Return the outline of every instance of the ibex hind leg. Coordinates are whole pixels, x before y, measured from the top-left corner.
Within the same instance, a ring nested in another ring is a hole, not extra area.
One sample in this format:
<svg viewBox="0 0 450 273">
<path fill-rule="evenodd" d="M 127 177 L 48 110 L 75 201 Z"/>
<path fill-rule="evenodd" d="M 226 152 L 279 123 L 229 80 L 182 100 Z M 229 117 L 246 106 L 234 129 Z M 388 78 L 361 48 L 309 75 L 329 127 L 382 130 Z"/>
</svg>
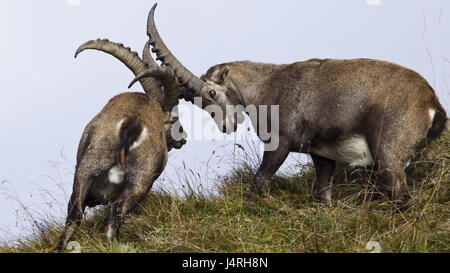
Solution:
<svg viewBox="0 0 450 273">
<path fill-rule="evenodd" d="M 392 151 L 378 150 L 374 162 L 378 167 L 378 178 L 375 185 L 379 192 L 378 196 L 392 201 L 394 208 L 406 208 L 407 203 L 411 198 L 406 181 L 406 176 L 404 170 L 404 165 L 406 164 L 406 160 L 402 160 L 393 155 L 391 155 Z"/>
<path fill-rule="evenodd" d="M 80 223 L 84 212 L 84 198 L 79 199 L 77 194 L 72 194 L 68 207 L 68 214 L 65 225 L 64 230 L 59 239 L 57 245 L 53 251 L 60 252 L 64 250 L 67 244 L 73 233 Z"/>
<path fill-rule="evenodd" d="M 382 136 L 373 135 L 372 137 L 368 136 L 370 149 L 374 159 L 375 168 L 378 169 L 378 178 L 376 182 L 376 187 L 379 191 L 378 197 L 385 198 L 393 202 L 394 208 L 399 209 L 405 209 L 407 204 L 411 197 L 408 188 L 406 181 L 406 176 L 404 169 L 409 159 L 413 153 L 415 144 L 414 141 L 409 140 L 405 137 Z"/>
<path fill-rule="evenodd" d="M 109 204 L 109 209 L 107 221 L 107 226 L 106 233 L 107 241 L 110 242 L 115 239 L 118 239 L 119 231 L 121 223 L 121 216 L 122 214 L 120 210 L 121 208 L 121 204 L 117 202 L 116 202 Z"/>
<path fill-rule="evenodd" d="M 126 199 L 121 199 L 111 204 L 110 204 L 108 217 L 107 222 L 106 233 L 107 241 L 110 242 L 114 240 L 119 238 L 119 234 L 122 220 L 125 215 L 126 215 L 143 200 L 150 188 L 150 187 L 140 189 L 136 189 L 132 192 L 128 191 L 126 195 Z"/>
<path fill-rule="evenodd" d="M 111 241 L 119 238 L 119 233 L 122 220 L 125 215 L 126 215 L 142 201 L 150 190 L 154 182 L 162 172 L 167 161 L 167 153 L 154 161 L 156 163 L 151 170 L 147 170 L 147 166 L 137 167 L 137 169 L 143 170 L 128 174 L 129 186 L 125 189 L 116 201 L 110 205 L 109 214 L 107 222 L 107 240 Z"/>
<path fill-rule="evenodd" d="M 82 175 L 76 170 L 75 176 L 75 180 L 72 194 L 69 201 L 68 208 L 67 216 L 65 225 L 64 230 L 58 241 L 57 245 L 53 251 L 61 252 L 65 249 L 66 245 L 73 233 L 80 223 L 83 215 L 86 204 L 86 199 L 89 189 L 93 183 L 93 179 L 88 177 L 88 174 Z"/>
<path fill-rule="evenodd" d="M 136 176 L 135 180 L 137 181 L 127 194 L 126 193 L 127 198 L 122 202 L 121 211 L 122 215 L 126 215 L 133 209 L 140 204 L 151 189 L 154 183 L 158 178 L 164 169 L 167 161 L 167 154 L 164 155 L 154 162 L 156 162 L 155 166 L 148 172 L 139 172 Z"/>
</svg>

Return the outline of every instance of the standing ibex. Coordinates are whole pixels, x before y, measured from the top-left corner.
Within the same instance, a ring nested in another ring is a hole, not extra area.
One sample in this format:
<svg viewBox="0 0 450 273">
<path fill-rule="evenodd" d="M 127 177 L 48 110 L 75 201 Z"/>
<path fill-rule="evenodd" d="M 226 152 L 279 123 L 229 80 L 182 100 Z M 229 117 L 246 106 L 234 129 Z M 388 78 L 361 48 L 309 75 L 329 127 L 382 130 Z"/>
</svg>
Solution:
<svg viewBox="0 0 450 273">
<path fill-rule="evenodd" d="M 245 61 L 225 63 L 211 67 L 201 78 L 197 78 L 176 59 L 164 44 L 154 24 L 155 3 L 148 17 L 150 42 L 159 59 L 174 70 L 181 84 L 187 87 L 187 93 L 183 95 L 188 101 L 197 96 L 201 97 L 203 106 L 214 105 L 220 106 L 226 113 L 223 120 L 215 119 L 218 126 L 225 132 L 235 130 L 243 113 L 226 111 L 227 106 L 241 105 L 247 108 L 253 105 L 257 109 L 264 104 L 271 108 L 280 107 L 277 117 L 271 114 L 251 120 L 260 138 L 258 119 L 267 118 L 269 126 L 272 119 L 277 119 L 279 130 L 278 149 L 265 149 L 262 164 L 253 179 L 252 192 L 260 194 L 266 189 L 266 183 L 282 164 L 290 152 L 310 153 L 316 170 L 315 192 L 321 201 L 327 204 L 331 202 L 331 190 L 332 176 L 337 162 L 353 165 L 376 165 L 381 172 L 382 192 L 400 205 L 409 198 L 404 170 L 405 165 L 415 150 L 428 141 L 438 138 L 446 127 L 447 117 L 445 112 L 433 90 L 424 78 L 414 71 L 389 62 L 367 59 L 340 60 L 330 59 L 314 59 L 290 64 L 278 65 Z M 267 143 L 271 140 L 261 139 Z M 142 79 L 144 74 L 136 78 Z M 253 193 L 248 198 L 253 199 Z"/>
<path fill-rule="evenodd" d="M 109 213 L 107 221 L 107 239 L 110 240 L 118 236 L 122 216 L 126 214 L 141 201 L 151 188 L 153 183 L 163 171 L 167 161 L 168 152 L 172 147 L 179 148 L 185 143 L 183 132 L 179 132 L 180 139 L 172 139 L 172 124 L 178 121 L 176 113 L 172 113 L 172 108 L 178 104 L 179 89 L 179 82 L 171 70 L 165 66 L 159 67 L 151 57 L 148 42 L 144 48 L 142 61 L 137 54 L 121 44 L 99 39 L 86 42 L 76 52 L 75 57 L 85 49 L 94 49 L 103 51 L 116 57 L 137 75 L 145 71 L 150 75 L 158 76 L 158 79 L 142 79 L 140 83 L 146 93 L 123 93 L 112 98 L 97 116 L 86 126 L 78 148 L 76 169 L 72 194 L 68 206 L 68 213 L 64 231 L 55 250 L 61 251 L 80 222 L 86 206 L 109 205 Z M 176 129 L 182 129 L 178 124 Z"/>
</svg>

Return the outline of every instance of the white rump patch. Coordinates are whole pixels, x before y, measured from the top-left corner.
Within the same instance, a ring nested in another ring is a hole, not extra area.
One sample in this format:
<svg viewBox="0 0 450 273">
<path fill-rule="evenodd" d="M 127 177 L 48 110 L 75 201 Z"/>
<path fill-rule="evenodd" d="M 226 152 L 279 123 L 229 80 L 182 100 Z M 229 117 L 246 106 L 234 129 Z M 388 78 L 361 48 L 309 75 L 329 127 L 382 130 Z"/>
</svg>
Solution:
<svg viewBox="0 0 450 273">
<path fill-rule="evenodd" d="M 373 159 L 368 145 L 366 140 L 364 136 L 360 135 L 354 135 L 349 138 L 338 143 L 333 145 L 329 144 L 326 144 L 319 147 L 315 147 L 312 152 L 318 155 L 343 163 L 350 165 L 351 167 L 358 166 L 367 166 L 373 164 Z"/>
<path fill-rule="evenodd" d="M 124 172 L 121 168 L 117 166 L 113 166 L 109 171 L 108 174 L 108 178 L 110 183 L 115 184 L 120 184 L 123 182 L 124 178 Z"/>
<path fill-rule="evenodd" d="M 131 146 L 129 150 L 132 150 L 138 147 L 146 138 L 148 134 L 148 131 L 146 127 L 144 127 L 139 137 Z"/>
<path fill-rule="evenodd" d="M 429 115 L 431 123 L 432 122 L 434 118 L 436 111 L 435 109 L 430 108 L 429 111 Z"/>
</svg>

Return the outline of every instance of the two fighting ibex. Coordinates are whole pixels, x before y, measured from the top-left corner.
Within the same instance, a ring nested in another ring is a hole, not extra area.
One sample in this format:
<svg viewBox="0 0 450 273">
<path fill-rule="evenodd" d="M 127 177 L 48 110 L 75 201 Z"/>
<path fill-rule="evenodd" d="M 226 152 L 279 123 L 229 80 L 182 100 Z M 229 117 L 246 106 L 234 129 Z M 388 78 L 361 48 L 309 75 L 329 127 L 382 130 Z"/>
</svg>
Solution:
<svg viewBox="0 0 450 273">
<path fill-rule="evenodd" d="M 172 126 L 178 120 L 177 113 L 172 111 L 173 107 L 178 104 L 179 89 L 179 82 L 171 70 L 164 66 L 159 67 L 151 57 L 148 42 L 144 48 L 142 61 L 137 54 L 121 44 L 99 39 L 94 41 L 89 41 L 80 46 L 75 55 L 87 49 L 96 49 L 112 55 L 120 60 L 136 75 L 145 71 L 148 76 L 158 76 L 159 80 L 151 78 L 139 80 L 146 93 L 123 93 L 112 98 L 97 116 L 86 126 L 78 148 L 76 169 L 72 194 L 68 206 L 68 213 L 64 231 L 55 250 L 61 251 L 80 222 L 86 206 L 91 207 L 98 205 L 109 205 L 109 213 L 107 221 L 107 239 L 110 240 L 118 236 L 122 216 L 126 214 L 139 203 L 151 188 L 154 181 L 159 177 L 167 162 L 168 151 L 173 147 L 178 149 L 186 142 L 180 125 Z M 172 127 L 178 129 L 178 138 L 173 140 Z"/>
<path fill-rule="evenodd" d="M 446 127 L 447 116 L 434 91 L 423 77 L 411 70 L 393 63 L 378 60 L 364 59 L 343 60 L 327 59 L 314 59 L 290 64 L 278 65 L 245 61 L 225 63 L 211 67 L 201 78 L 196 77 L 177 60 L 166 47 L 154 24 L 155 5 L 150 12 L 149 19 L 150 42 L 159 59 L 174 70 L 181 84 L 187 87 L 187 92 L 182 95 L 191 102 L 195 96 L 202 97 L 202 107 L 213 105 L 220 106 L 225 114 L 223 120 L 215 120 L 220 129 L 227 133 L 235 130 L 243 115 L 243 111 L 237 112 L 226 111 L 227 106 L 241 105 L 246 108 L 253 105 L 257 109 L 264 104 L 270 107 L 279 106 L 278 116 L 271 114 L 251 120 L 258 134 L 259 119 L 266 118 L 269 125 L 272 119 L 277 119 L 279 126 L 279 141 L 277 149 L 268 149 L 264 152 L 262 164 L 254 176 L 252 189 L 253 193 L 261 194 L 266 189 L 266 183 L 282 164 L 290 152 L 310 153 L 316 170 L 315 193 L 323 203 L 331 203 L 331 180 L 337 162 L 353 165 L 365 166 L 375 164 L 381 173 L 381 192 L 396 203 L 402 204 L 409 199 L 404 168 L 414 151 L 426 143 L 439 137 Z M 141 75 L 136 79 L 143 79 L 146 75 Z M 261 139 L 267 143 L 271 140 Z M 249 199 L 254 197 L 251 193 Z"/>
</svg>

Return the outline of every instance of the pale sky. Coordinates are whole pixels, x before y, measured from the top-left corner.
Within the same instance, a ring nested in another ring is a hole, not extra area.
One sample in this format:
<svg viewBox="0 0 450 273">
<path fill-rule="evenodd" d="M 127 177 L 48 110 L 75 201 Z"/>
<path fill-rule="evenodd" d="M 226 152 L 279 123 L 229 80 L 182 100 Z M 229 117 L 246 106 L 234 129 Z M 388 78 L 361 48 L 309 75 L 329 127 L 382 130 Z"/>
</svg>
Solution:
<svg viewBox="0 0 450 273">
<path fill-rule="evenodd" d="M 154 1 L 68 0 L 41 1 L 23 0 L 0 1 L 0 27 L 2 38 L 0 45 L 0 69 L 1 81 L 0 104 L 0 151 L 3 156 L 0 161 L 0 239 L 25 233 L 21 228 L 28 227 L 26 218 L 20 209 L 21 203 L 37 215 L 48 214 L 62 221 L 71 191 L 77 146 L 84 127 L 101 109 L 111 97 L 125 91 L 133 75 L 125 66 L 109 55 L 95 51 L 83 52 L 76 60 L 72 56 L 79 45 L 90 39 L 104 38 L 123 43 L 140 53 L 147 38 L 145 30 L 147 15 Z M 285 1 L 237 0 L 218 1 L 204 0 L 188 1 L 160 0 L 156 11 L 155 22 L 166 44 L 184 65 L 199 76 L 212 65 L 228 61 L 247 60 L 282 64 L 314 58 L 374 58 L 394 62 L 412 69 L 424 76 L 435 90 L 447 111 L 450 105 L 450 0 L 351 0 L 345 1 L 325 0 Z M 180 150 L 170 151 L 168 167 L 154 186 L 169 186 L 175 191 L 182 189 L 184 166 L 198 177 L 196 185 L 210 190 L 214 176 L 226 174 L 233 165 L 234 135 L 228 140 L 219 140 L 224 136 L 216 129 L 213 134 L 218 140 L 192 140 Z M 295 170 L 300 155 L 292 154 L 282 170 Z M 181 121 L 189 134 L 195 128 L 189 120 L 182 117 Z M 254 136 L 241 125 L 238 136 Z M 192 104 L 182 103 L 184 109 L 194 109 Z M 141 87 L 137 84 L 130 90 L 141 91 Z"/>
</svg>

